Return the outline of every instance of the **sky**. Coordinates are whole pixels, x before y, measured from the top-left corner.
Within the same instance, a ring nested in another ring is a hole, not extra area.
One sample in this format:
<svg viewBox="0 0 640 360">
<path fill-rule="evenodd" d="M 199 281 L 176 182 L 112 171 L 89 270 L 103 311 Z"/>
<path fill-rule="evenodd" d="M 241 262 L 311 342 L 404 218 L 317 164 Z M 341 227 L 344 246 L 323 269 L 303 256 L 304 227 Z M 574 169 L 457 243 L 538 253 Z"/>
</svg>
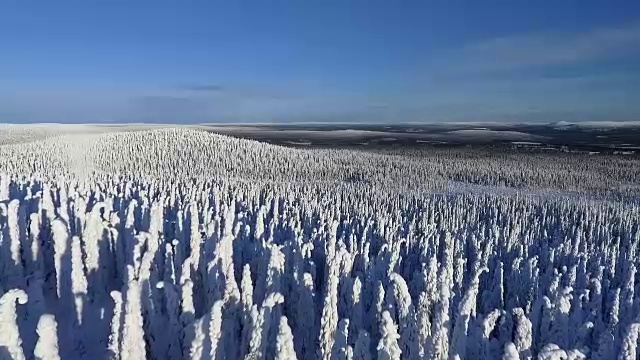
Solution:
<svg viewBox="0 0 640 360">
<path fill-rule="evenodd" d="M 409 1 L 355 0 L 183 1 L 148 0 L 70 1 L 0 0 L 0 122 L 120 123 L 125 122 L 173 123 L 338 122 L 379 123 L 482 122 L 538 122 L 616 120 L 640 120 L 640 2 L 607 0 L 489 0 Z"/>
</svg>

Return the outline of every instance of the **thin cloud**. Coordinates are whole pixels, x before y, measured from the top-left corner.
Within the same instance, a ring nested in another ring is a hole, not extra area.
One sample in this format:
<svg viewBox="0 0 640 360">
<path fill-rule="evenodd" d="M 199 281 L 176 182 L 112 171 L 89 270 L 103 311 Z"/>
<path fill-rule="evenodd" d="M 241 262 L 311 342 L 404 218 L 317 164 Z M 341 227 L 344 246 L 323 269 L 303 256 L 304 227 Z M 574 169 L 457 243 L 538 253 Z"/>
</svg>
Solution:
<svg viewBox="0 0 640 360">
<path fill-rule="evenodd" d="M 196 92 L 209 92 L 207 93 L 216 92 L 222 92 L 226 90 L 225 86 L 214 84 L 193 84 L 195 85 L 191 85 L 179 86 L 178 89 L 181 90 Z"/>
<path fill-rule="evenodd" d="M 640 55 L 640 25 L 615 28 L 597 29 L 585 32 L 575 33 L 543 33 L 507 36 L 491 39 L 468 45 L 445 56 L 442 60 L 442 66 L 451 72 L 472 73 L 488 73 L 520 70 L 532 68 L 584 64 L 632 58 Z"/>
<path fill-rule="evenodd" d="M 192 84 L 173 87 L 164 90 L 173 93 L 181 97 L 198 97 L 221 98 L 225 98 L 229 97 L 234 98 L 259 99 L 273 99 L 294 98 L 298 96 L 295 91 L 291 90 L 287 91 L 281 88 L 264 88 L 241 85 L 197 84 Z"/>
</svg>

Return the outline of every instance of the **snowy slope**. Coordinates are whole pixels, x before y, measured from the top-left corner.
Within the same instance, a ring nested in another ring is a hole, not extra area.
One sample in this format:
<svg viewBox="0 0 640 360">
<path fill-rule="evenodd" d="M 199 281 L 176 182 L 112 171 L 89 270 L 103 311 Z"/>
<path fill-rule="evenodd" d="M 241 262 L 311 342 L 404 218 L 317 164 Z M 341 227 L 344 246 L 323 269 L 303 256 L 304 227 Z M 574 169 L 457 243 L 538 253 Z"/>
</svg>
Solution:
<svg viewBox="0 0 640 360">
<path fill-rule="evenodd" d="M 0 146 L 0 358 L 17 359 L 579 359 L 636 359 L 640 283 L 637 279 L 640 238 L 640 207 L 633 192 L 617 194 L 626 198 L 589 199 L 619 185 L 640 183 L 637 159 L 572 155 L 495 154 L 457 150 L 370 153 L 345 150 L 292 149 L 186 129 L 63 133 Z M 516 191 L 490 191 L 492 186 L 573 192 L 571 197 L 528 196 Z M 456 192 L 446 192 L 452 181 L 461 185 Z M 464 183 L 483 191 L 465 191 Z"/>
</svg>

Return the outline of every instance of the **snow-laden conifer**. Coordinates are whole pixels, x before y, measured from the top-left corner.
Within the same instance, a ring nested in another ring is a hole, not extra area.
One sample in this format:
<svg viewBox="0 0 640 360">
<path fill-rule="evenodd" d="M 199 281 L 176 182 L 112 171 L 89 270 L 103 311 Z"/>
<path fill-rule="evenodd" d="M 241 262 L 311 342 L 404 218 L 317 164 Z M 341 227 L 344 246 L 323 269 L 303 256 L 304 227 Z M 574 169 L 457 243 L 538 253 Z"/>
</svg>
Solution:
<svg viewBox="0 0 640 360">
<path fill-rule="evenodd" d="M 391 283 L 391 292 L 393 295 L 399 327 L 400 337 L 400 345 L 404 359 L 419 359 L 419 341 L 420 341 L 416 324 L 416 316 L 409 289 L 404 279 L 398 273 L 393 273 L 389 276 Z"/>
<path fill-rule="evenodd" d="M 242 329 L 240 345 L 240 351 L 239 356 L 244 357 L 249 347 L 249 344 L 253 330 L 253 319 L 252 315 L 253 303 L 253 288 L 249 264 L 246 264 L 243 269 L 240 289 L 241 293 L 242 313 Z"/>
<path fill-rule="evenodd" d="M 3 173 L 4 174 L 0 174 L 0 201 L 4 201 L 9 200 L 10 194 L 10 179 L 8 175 Z"/>
<path fill-rule="evenodd" d="M 463 298 L 460 303 L 452 336 L 450 354 L 452 356 L 456 356 L 460 359 L 466 359 L 466 353 L 469 322 L 472 316 L 475 315 L 475 303 L 479 288 L 479 277 L 486 269 L 475 269 L 472 281 Z"/>
<path fill-rule="evenodd" d="M 296 352 L 300 354 L 300 358 L 306 360 L 316 359 L 316 343 L 318 327 L 314 307 L 316 303 L 316 294 L 314 290 L 314 285 L 312 275 L 306 271 L 302 277 L 301 292 L 297 303 L 296 314 L 305 314 L 296 319 L 297 328 L 296 335 L 301 339 L 296 339 L 295 345 L 297 345 Z"/>
<path fill-rule="evenodd" d="M 379 324 L 382 320 L 381 316 L 384 310 L 385 291 L 382 282 L 378 281 L 375 285 L 374 299 L 373 297 L 369 310 L 368 318 L 369 318 L 368 322 L 371 336 L 371 340 L 375 346 L 380 339 L 380 329 Z"/>
<path fill-rule="evenodd" d="M 521 359 L 526 360 L 531 358 L 531 347 L 533 343 L 533 331 L 531 322 L 525 314 L 523 309 L 519 308 L 513 309 L 513 313 L 515 324 L 513 336 L 513 343 Z"/>
<path fill-rule="evenodd" d="M 431 321 L 430 323 L 431 313 L 429 296 L 426 292 L 422 292 L 419 294 L 418 301 L 416 311 L 416 323 L 418 330 L 419 351 L 420 357 L 424 357 L 427 353 L 426 354 L 428 344 L 431 334 Z"/>
<path fill-rule="evenodd" d="M 281 316 L 279 323 L 278 332 L 276 343 L 276 349 L 275 360 L 296 360 L 297 358 L 294 348 L 293 334 L 288 324 L 286 316 Z"/>
<path fill-rule="evenodd" d="M 355 277 L 352 285 L 350 297 L 351 299 L 351 310 L 349 336 L 349 343 L 355 343 L 355 339 L 357 338 L 360 329 L 363 329 L 365 313 L 364 312 L 364 300 L 363 295 L 362 282 L 359 277 Z"/>
<path fill-rule="evenodd" d="M 449 271 L 443 268 L 440 276 L 439 283 L 440 289 L 439 300 L 434 309 L 434 319 L 432 323 L 431 334 L 427 344 L 426 354 L 432 359 L 439 359 L 443 360 L 448 358 L 449 354 L 449 319 L 450 291 L 449 287 L 450 285 Z"/>
<path fill-rule="evenodd" d="M 40 318 L 37 325 L 37 332 L 38 338 L 34 352 L 34 356 L 36 360 L 60 360 L 57 330 L 58 326 L 54 316 L 50 314 L 43 314 Z"/>
<path fill-rule="evenodd" d="M 640 331 L 640 323 L 634 322 L 628 326 L 624 335 L 623 335 L 621 348 L 618 357 L 619 360 L 633 360 L 637 358 L 637 348 L 638 338 Z"/>
<path fill-rule="evenodd" d="M 192 260 L 191 264 L 196 272 L 198 270 L 200 263 L 201 249 L 201 239 L 199 218 L 198 207 L 196 202 L 192 202 L 189 210 L 190 228 L 189 251 L 189 256 Z"/>
<path fill-rule="evenodd" d="M 394 323 L 389 312 L 387 311 L 383 311 L 381 319 L 380 330 L 381 338 L 377 346 L 378 355 L 378 359 L 383 360 L 397 360 L 401 359 L 401 354 L 402 352 L 398 344 L 398 340 L 400 336 L 397 331 L 397 327 Z"/>
<path fill-rule="evenodd" d="M 339 280 L 337 272 L 338 271 L 337 266 L 332 260 L 329 260 L 329 264 L 326 284 L 326 291 L 323 304 L 321 321 L 320 336 L 319 340 L 320 348 L 319 357 L 324 360 L 330 359 L 331 351 L 333 344 L 334 338 L 338 325 L 338 286 Z"/>
<path fill-rule="evenodd" d="M 114 302 L 113 311 L 110 324 L 110 332 L 108 341 L 108 356 L 112 359 L 117 360 L 121 358 L 121 341 L 123 309 L 123 302 L 121 293 L 118 291 L 112 291 L 110 295 Z"/>
<path fill-rule="evenodd" d="M 502 360 L 520 360 L 519 352 L 518 351 L 514 343 L 510 342 L 505 346 L 503 357 L 502 355 Z"/>
<path fill-rule="evenodd" d="M 127 360 L 142 359 L 146 358 L 146 349 L 144 337 L 144 329 L 143 324 L 140 283 L 136 280 L 132 280 L 127 284 L 126 289 L 124 312 L 124 319 L 122 335 L 121 356 L 122 360 Z"/>
<path fill-rule="evenodd" d="M 19 360 L 26 360 L 25 355 L 23 351 L 21 335 L 18 325 L 17 310 L 16 308 L 17 304 L 26 304 L 28 298 L 26 293 L 22 290 L 16 289 L 11 289 L 0 297 L 0 348 L 4 350 L 8 359 Z"/>
<path fill-rule="evenodd" d="M 563 360 L 567 359 L 567 352 L 559 347 L 559 346 L 553 343 L 549 343 L 542 348 L 538 355 L 538 360 Z"/>
<path fill-rule="evenodd" d="M 253 330 L 249 346 L 249 350 L 246 358 L 249 360 L 263 360 L 267 355 L 267 344 L 269 332 L 273 321 L 272 316 L 272 312 L 274 307 L 282 303 L 284 299 L 282 295 L 278 293 L 270 293 L 266 297 L 260 310 L 253 322 Z"/>
<path fill-rule="evenodd" d="M 220 353 L 224 353 L 225 350 L 221 347 L 222 326 L 223 308 L 224 302 L 220 300 L 215 302 L 211 310 L 210 316 L 209 331 L 210 350 L 209 355 L 211 359 L 217 359 Z"/>
<path fill-rule="evenodd" d="M 20 208 L 20 200 L 14 199 L 9 202 L 7 213 L 7 223 L 9 238 L 10 259 L 6 259 L 7 263 L 5 263 L 5 276 L 7 276 L 7 282 L 10 287 L 18 286 L 24 274 L 24 270 L 22 262 L 21 252 L 27 249 L 21 250 L 21 249 L 26 242 L 23 238 L 24 236 L 24 220 L 21 221 Z"/>
<path fill-rule="evenodd" d="M 193 295 L 193 282 L 188 279 L 182 283 L 181 288 L 181 298 L 180 307 L 181 311 L 180 318 L 183 325 L 184 326 L 191 323 L 194 319 L 195 315 L 195 309 Z"/>
</svg>

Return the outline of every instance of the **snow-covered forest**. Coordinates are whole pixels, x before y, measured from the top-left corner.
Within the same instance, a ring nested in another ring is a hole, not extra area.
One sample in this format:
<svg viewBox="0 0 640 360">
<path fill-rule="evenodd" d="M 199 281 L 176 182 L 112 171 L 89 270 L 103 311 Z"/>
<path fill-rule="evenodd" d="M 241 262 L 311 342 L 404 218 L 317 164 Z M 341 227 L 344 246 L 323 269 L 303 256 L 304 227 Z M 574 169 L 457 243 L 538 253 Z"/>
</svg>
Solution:
<svg viewBox="0 0 640 360">
<path fill-rule="evenodd" d="M 524 359 L 636 359 L 640 323 L 640 159 L 635 157 L 505 152 L 459 148 L 366 152 L 353 150 L 293 149 L 186 129 L 161 129 L 150 131 L 98 133 L 0 139 L 0 212 L 0 359 L 106 359 L 129 360 L 154 359 L 302 359 Z"/>
</svg>

